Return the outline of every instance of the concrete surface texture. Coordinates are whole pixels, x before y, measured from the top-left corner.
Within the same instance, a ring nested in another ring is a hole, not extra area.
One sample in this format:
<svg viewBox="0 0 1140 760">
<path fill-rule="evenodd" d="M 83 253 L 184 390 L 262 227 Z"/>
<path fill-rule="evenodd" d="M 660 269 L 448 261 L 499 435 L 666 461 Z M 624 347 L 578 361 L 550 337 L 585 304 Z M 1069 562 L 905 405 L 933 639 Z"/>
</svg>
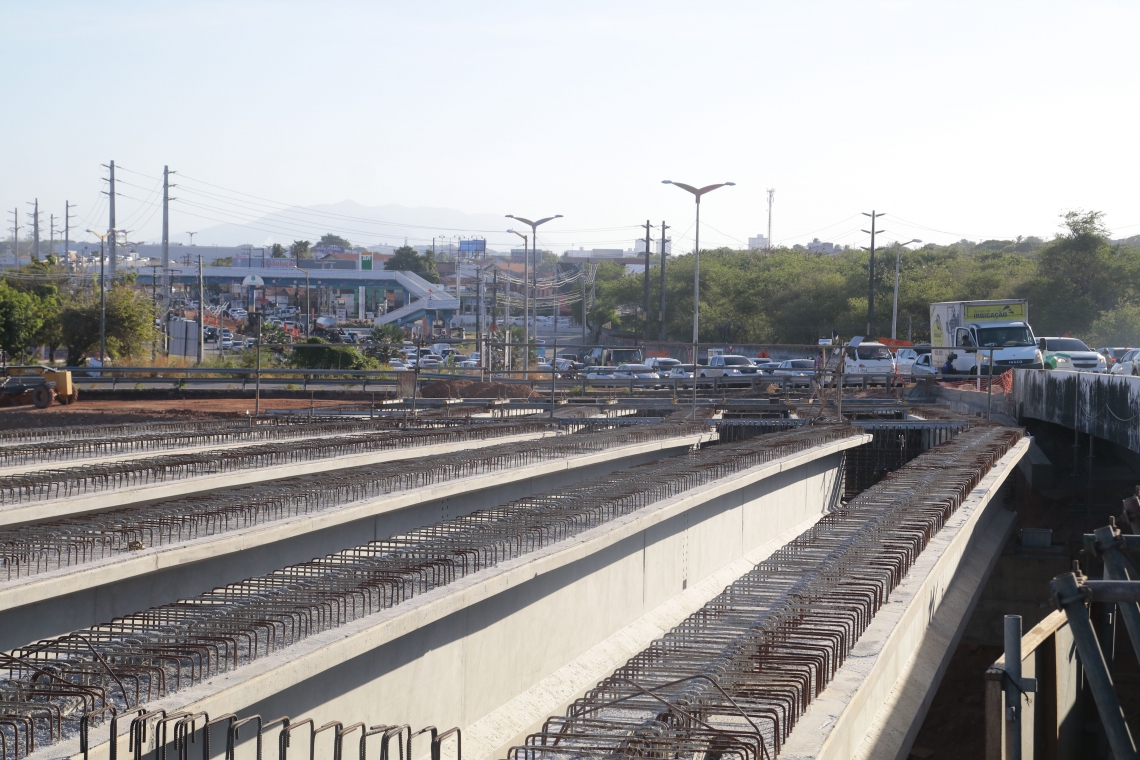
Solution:
<svg viewBox="0 0 1140 760">
<path fill-rule="evenodd" d="M 556 703 L 586 687 L 595 673 L 661 629 L 645 617 L 659 610 L 668 620 L 717 590 L 736 570 L 717 576 L 754 551 L 813 522 L 837 503 L 844 450 L 870 441 L 870 436 L 858 435 L 777 459 L 643 508 L 548 547 L 464 577 L 391 608 L 313 637 L 238 669 L 149 705 L 149 709 L 300 715 L 325 720 L 369 720 L 381 715 L 386 723 L 472 727 L 599 646 L 611 653 L 549 696 Z M 492 753 L 548 711 L 546 706 L 518 714 L 499 713 L 474 732 L 481 752 Z M 709 578 L 717 579 L 670 613 L 661 608 Z M 50 750 L 51 757 L 73 756 L 78 746 L 67 741 Z M 107 758 L 108 745 L 92 747 L 91 758 Z M 641 624 L 639 635 L 628 629 Z"/>
</svg>

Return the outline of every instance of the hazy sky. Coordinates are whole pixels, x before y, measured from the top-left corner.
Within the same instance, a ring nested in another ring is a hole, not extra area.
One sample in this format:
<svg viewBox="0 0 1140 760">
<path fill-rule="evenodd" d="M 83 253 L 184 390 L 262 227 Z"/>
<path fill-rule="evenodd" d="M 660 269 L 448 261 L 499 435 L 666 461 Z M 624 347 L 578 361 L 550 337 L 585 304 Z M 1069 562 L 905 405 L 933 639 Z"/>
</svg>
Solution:
<svg viewBox="0 0 1140 760">
<path fill-rule="evenodd" d="M 660 181 L 737 182 L 708 196 L 702 205 L 702 245 L 740 245 L 767 226 L 766 188 L 775 187 L 774 239 L 788 243 L 819 239 L 865 245 L 860 211 L 884 210 L 885 240 L 919 238 L 932 241 L 1054 233 L 1059 212 L 1076 207 L 1103 210 L 1117 235 L 1140 234 L 1136 33 L 1140 8 L 1135 2 L 534 2 L 63 2 L 7 0 L 0 32 L 0 202 L 9 229 L 12 211 L 38 196 L 44 213 L 62 214 L 65 199 L 79 204 L 77 225 L 107 224 L 98 196 L 105 161 L 154 177 L 167 164 L 221 197 L 238 191 L 285 204 L 357 203 L 444 207 L 479 214 L 562 215 L 540 238 L 546 246 L 627 247 L 645 219 L 673 224 L 677 250 L 692 246 L 692 197 Z M 155 180 L 125 172 L 118 226 L 141 230 L 131 238 L 158 236 L 158 216 L 134 198 L 148 198 Z M 172 234 L 202 228 L 232 215 L 172 203 Z M 253 217 L 252 209 L 217 197 L 207 205 Z M 491 234 L 490 245 L 507 246 L 509 235 Z"/>
</svg>

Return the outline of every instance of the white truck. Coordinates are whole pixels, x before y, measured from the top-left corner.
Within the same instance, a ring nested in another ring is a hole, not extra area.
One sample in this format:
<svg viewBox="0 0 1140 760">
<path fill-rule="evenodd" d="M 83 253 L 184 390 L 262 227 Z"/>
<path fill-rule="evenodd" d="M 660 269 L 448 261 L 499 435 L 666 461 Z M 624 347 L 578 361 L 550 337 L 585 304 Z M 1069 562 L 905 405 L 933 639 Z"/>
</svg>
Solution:
<svg viewBox="0 0 1140 760">
<path fill-rule="evenodd" d="M 955 373 L 964 374 L 989 373 L 988 364 L 992 347 L 993 365 L 992 372 L 996 374 L 1011 368 L 1043 369 L 1043 358 L 1028 320 L 1028 301 L 1021 299 L 962 301 L 931 303 L 930 308 L 932 368 L 939 372 L 949 362 Z"/>
</svg>

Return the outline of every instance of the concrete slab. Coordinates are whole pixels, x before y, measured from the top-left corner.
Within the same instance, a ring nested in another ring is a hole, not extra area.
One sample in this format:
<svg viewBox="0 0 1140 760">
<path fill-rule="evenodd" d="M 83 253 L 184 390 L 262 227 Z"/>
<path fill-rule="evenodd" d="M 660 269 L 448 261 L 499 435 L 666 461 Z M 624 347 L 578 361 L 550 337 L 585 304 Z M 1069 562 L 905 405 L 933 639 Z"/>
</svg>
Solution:
<svg viewBox="0 0 1140 760">
<path fill-rule="evenodd" d="M 111 490 L 85 496 L 37 501 L 0 507 L 0 528 L 17 526 L 60 517 L 141 504 L 241 485 L 247 485 L 300 475 L 331 471 L 414 457 L 429 456 L 475 448 L 485 445 L 535 440 L 560 434 L 553 432 L 541 432 L 499 437 L 478 441 L 465 441 L 375 452 L 358 455 L 315 460 L 305 463 L 246 470 L 118 490 Z"/>
<path fill-rule="evenodd" d="M 991 469 L 929 545 L 883 608 L 879 611 L 827 688 L 814 700 L 780 751 L 783 760 L 849 760 L 853 758 L 904 758 L 956 644 L 1013 523 L 1013 515 L 991 500 L 1029 448 L 1030 440 L 1022 439 Z"/>
<path fill-rule="evenodd" d="M 471 575 L 385 611 L 329 631 L 171 697 L 148 704 L 148 709 L 311 715 L 321 723 L 333 714 L 339 719 L 470 726 L 640 618 L 717 573 L 758 546 L 735 547 L 724 531 L 742 535 L 749 524 L 767 527 L 768 535 L 756 534 L 761 545 L 824 513 L 837 489 L 843 451 L 872 440 L 862 434 L 773 461 L 650 506 L 555 545 Z M 78 744 L 65 742 L 39 755 L 46 757 L 76 756 Z M 677 564 L 683 569 L 669 587 L 650 581 Z M 802 502 L 799 516 L 777 509 L 791 499 Z M 91 759 L 107 757 L 108 744 L 92 747 Z M 769 521 L 746 518 L 747 512 L 770 514 Z M 723 548 L 715 565 L 716 546 Z"/>
</svg>

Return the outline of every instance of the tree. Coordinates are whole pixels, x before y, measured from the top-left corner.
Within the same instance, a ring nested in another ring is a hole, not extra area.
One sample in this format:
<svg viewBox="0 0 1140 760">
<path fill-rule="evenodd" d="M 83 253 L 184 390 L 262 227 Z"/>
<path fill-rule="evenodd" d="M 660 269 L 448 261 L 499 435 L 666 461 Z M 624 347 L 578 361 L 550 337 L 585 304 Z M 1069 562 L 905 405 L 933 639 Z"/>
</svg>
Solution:
<svg viewBox="0 0 1140 760">
<path fill-rule="evenodd" d="M 290 256 L 296 260 L 308 260 L 312 258 L 311 250 L 309 241 L 297 240 L 292 243 L 289 250 Z"/>
<path fill-rule="evenodd" d="M 1100 313 L 1115 306 L 1119 290 L 1117 283 L 1124 282 L 1123 261 L 1115 253 L 1103 223 L 1103 213 L 1095 211 L 1086 212 L 1077 210 L 1062 215 L 1064 231 L 1041 249 L 1038 265 L 1038 277 L 1029 289 L 1028 295 L 1035 304 L 1034 326 L 1045 334 L 1081 333 L 1088 329 Z"/>
<path fill-rule="evenodd" d="M 358 370 L 375 368 L 375 361 L 364 356 L 358 348 L 352 346 L 332 345 L 317 337 L 310 337 L 302 344 L 296 344 L 289 359 L 290 365 L 296 368 L 315 369 L 335 369 Z"/>
<path fill-rule="evenodd" d="M 327 233 L 321 237 L 318 243 L 319 246 L 335 246 L 340 247 L 346 250 L 351 250 L 352 246 L 350 242 L 346 239 L 337 235 L 331 233 Z"/>
<path fill-rule="evenodd" d="M 10 287 L 6 281 L 0 281 L 0 347 L 14 359 L 21 361 L 27 360 L 35 343 L 35 336 L 42 326 L 42 312 L 38 298 L 33 294 L 20 291 Z"/>
<path fill-rule="evenodd" d="M 156 339 L 153 304 L 148 294 L 136 290 L 127 282 L 115 282 L 106 293 L 106 343 L 108 355 L 113 358 L 140 356 L 146 346 Z M 61 338 L 68 351 L 68 366 L 78 366 L 91 353 L 98 349 L 100 344 L 100 306 L 98 294 L 92 290 L 85 290 L 64 303 L 60 316 Z"/>
<path fill-rule="evenodd" d="M 285 247 L 279 243 L 274 243 L 271 248 L 271 256 L 274 258 L 285 258 L 287 254 L 287 251 Z"/>
<path fill-rule="evenodd" d="M 441 279 L 435 265 L 434 253 L 429 250 L 422 256 L 411 247 L 406 245 L 397 249 L 389 260 L 385 264 L 385 269 L 391 271 L 404 271 L 416 274 L 433 283 L 439 283 Z"/>
</svg>

